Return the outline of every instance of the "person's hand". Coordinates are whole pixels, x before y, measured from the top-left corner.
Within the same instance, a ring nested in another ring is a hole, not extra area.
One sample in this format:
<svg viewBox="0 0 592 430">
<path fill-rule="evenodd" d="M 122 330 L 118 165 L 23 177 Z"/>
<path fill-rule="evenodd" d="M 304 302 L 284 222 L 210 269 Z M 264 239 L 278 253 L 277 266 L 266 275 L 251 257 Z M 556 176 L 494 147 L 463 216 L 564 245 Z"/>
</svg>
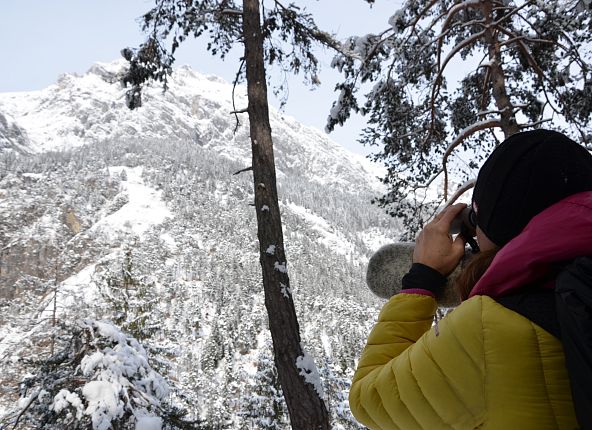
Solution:
<svg viewBox="0 0 592 430">
<path fill-rule="evenodd" d="M 450 227 L 453 220 L 466 206 L 465 204 L 456 204 L 446 208 L 441 212 L 429 223 L 424 228 L 417 237 L 413 255 L 413 262 L 423 264 L 436 270 L 446 277 L 456 268 L 464 254 L 465 248 L 464 239 L 459 234 L 454 241 L 449 233 Z"/>
</svg>

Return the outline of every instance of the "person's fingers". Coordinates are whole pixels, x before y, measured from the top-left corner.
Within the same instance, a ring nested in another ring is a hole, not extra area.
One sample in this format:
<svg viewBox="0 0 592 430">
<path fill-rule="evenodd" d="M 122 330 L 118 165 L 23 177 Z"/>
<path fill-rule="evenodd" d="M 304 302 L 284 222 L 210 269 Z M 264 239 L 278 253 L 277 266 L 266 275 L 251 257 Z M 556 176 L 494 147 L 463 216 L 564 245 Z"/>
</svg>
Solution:
<svg viewBox="0 0 592 430">
<path fill-rule="evenodd" d="M 440 224 L 448 228 L 454 219 L 467 205 L 463 203 L 459 203 L 448 207 L 438 214 L 441 215 L 437 220 L 438 224 Z"/>
</svg>

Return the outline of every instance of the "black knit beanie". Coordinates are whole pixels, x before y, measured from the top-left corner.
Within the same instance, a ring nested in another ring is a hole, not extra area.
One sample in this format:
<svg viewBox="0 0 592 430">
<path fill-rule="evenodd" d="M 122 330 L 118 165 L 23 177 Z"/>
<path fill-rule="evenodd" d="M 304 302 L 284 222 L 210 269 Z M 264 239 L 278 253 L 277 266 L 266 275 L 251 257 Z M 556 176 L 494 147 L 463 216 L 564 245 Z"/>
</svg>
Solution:
<svg viewBox="0 0 592 430">
<path fill-rule="evenodd" d="M 592 190 L 592 156 L 585 148 L 558 132 L 541 129 L 514 134 L 497 147 L 486 161 L 479 172 L 473 195 L 473 206 L 477 215 L 477 224 L 489 239 L 497 245 L 502 246 L 518 235 L 533 217 L 551 205 L 575 193 Z"/>
</svg>

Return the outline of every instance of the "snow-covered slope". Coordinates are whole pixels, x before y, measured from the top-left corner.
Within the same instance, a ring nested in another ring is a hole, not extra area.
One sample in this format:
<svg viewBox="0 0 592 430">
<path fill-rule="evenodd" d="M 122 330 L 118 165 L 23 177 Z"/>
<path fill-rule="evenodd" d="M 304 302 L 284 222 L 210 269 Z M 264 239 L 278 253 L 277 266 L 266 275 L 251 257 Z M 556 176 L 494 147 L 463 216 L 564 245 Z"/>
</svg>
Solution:
<svg viewBox="0 0 592 430">
<path fill-rule="evenodd" d="M 185 67 L 176 71 L 165 94 L 158 86 L 146 90 L 142 108 L 130 112 L 124 105 L 124 90 L 119 83 L 122 63 L 96 64 L 84 76 L 64 75 L 57 84 L 39 92 L 0 94 L 0 332 L 0 414 L 16 410 L 17 385 L 28 368 L 24 359 L 47 354 L 60 326 L 81 318 L 110 319 L 159 351 L 165 351 L 179 398 L 187 399 L 192 417 L 213 428 L 258 428 L 273 421 L 288 429 L 286 414 L 274 374 L 261 282 L 251 173 L 233 174 L 251 164 L 247 117 L 242 118 L 236 134 L 230 85 L 215 77 L 205 77 Z M 347 408 L 347 388 L 360 350 L 380 303 L 364 285 L 365 265 L 374 249 L 398 236 L 398 224 L 368 202 L 381 191 L 373 165 L 330 141 L 323 133 L 273 111 L 271 117 L 289 275 L 305 347 L 315 359 L 323 382 L 323 389 L 335 428 L 357 428 Z M 240 93 L 235 101 L 238 110 L 247 104 Z M 130 275 L 134 282 L 124 288 L 118 288 Z"/>
<path fill-rule="evenodd" d="M 169 83 L 169 90 L 164 94 L 159 83 L 145 89 L 142 107 L 132 111 L 125 106 L 125 90 L 119 82 L 126 61 L 118 61 L 111 63 L 95 63 L 85 75 L 63 74 L 57 83 L 41 91 L 0 94 L 0 112 L 11 117 L 11 128 L 25 131 L 27 136 L 18 143 L 30 152 L 65 149 L 108 140 L 132 138 L 136 139 L 173 138 L 216 149 L 221 155 L 250 166 L 250 142 L 248 138 L 248 120 L 246 114 L 240 115 L 241 125 L 235 133 L 235 117 L 229 113 L 235 110 L 232 103 L 232 86 L 218 77 L 201 75 L 187 66 L 176 69 Z M 301 125 L 295 119 L 271 109 L 270 116 L 279 175 L 292 171 L 322 183 L 346 185 L 351 183 L 366 184 L 379 190 L 381 184 L 375 179 L 379 168 L 364 158 L 346 150 L 331 140 L 319 130 Z M 235 106 L 239 109 L 247 106 L 245 87 L 239 86 L 235 93 Z M 0 127 L 4 122 L 0 116 Z"/>
</svg>

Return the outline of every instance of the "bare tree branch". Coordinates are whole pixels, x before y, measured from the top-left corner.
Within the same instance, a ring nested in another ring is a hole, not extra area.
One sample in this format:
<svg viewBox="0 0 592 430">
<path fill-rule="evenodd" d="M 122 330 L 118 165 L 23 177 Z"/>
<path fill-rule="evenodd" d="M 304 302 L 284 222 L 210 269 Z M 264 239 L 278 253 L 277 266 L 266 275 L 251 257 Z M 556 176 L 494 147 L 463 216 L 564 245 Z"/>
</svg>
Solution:
<svg viewBox="0 0 592 430">
<path fill-rule="evenodd" d="M 245 63 L 245 59 L 243 57 L 240 64 L 234 79 L 231 99 L 232 97 L 233 110 L 234 111 L 230 113 L 235 115 L 235 127 L 233 133 L 235 135 L 240 125 L 240 122 L 238 117 L 238 113 L 242 113 L 242 111 L 237 111 L 235 103 L 235 91 L 239 81 L 241 73 Z M 248 108 L 244 110 L 248 112 Z"/>
<path fill-rule="evenodd" d="M 453 204 L 466 192 L 474 187 L 476 182 L 476 178 L 469 180 L 460 186 L 449 199 L 445 202 L 444 207 L 447 207 Z"/>
<path fill-rule="evenodd" d="M 244 172 L 248 171 L 252 171 L 254 167 L 250 166 L 249 167 L 242 169 L 234 173 L 233 174 L 233 175 L 237 175 Z"/>
<path fill-rule="evenodd" d="M 431 116 L 430 128 L 422 144 L 422 147 L 426 145 L 432 134 L 434 129 L 436 117 L 436 111 L 435 104 L 437 95 L 441 88 L 441 82 L 443 78 L 443 73 L 451 59 L 464 48 L 485 35 L 484 31 L 481 31 L 464 40 L 456 45 L 447 56 L 444 61 L 439 67 L 438 73 L 433 81 L 431 100 L 430 102 Z M 439 57 L 441 50 L 437 52 Z M 438 64 L 440 61 L 438 58 Z"/>
<path fill-rule="evenodd" d="M 484 130 L 499 127 L 501 128 L 501 121 L 498 119 L 489 119 L 474 124 L 461 131 L 454 140 L 447 148 L 442 158 L 442 163 L 444 174 L 444 200 L 448 200 L 448 181 L 449 183 L 447 165 L 448 159 L 454 149 L 460 145 L 465 139 L 478 132 Z"/>
</svg>

